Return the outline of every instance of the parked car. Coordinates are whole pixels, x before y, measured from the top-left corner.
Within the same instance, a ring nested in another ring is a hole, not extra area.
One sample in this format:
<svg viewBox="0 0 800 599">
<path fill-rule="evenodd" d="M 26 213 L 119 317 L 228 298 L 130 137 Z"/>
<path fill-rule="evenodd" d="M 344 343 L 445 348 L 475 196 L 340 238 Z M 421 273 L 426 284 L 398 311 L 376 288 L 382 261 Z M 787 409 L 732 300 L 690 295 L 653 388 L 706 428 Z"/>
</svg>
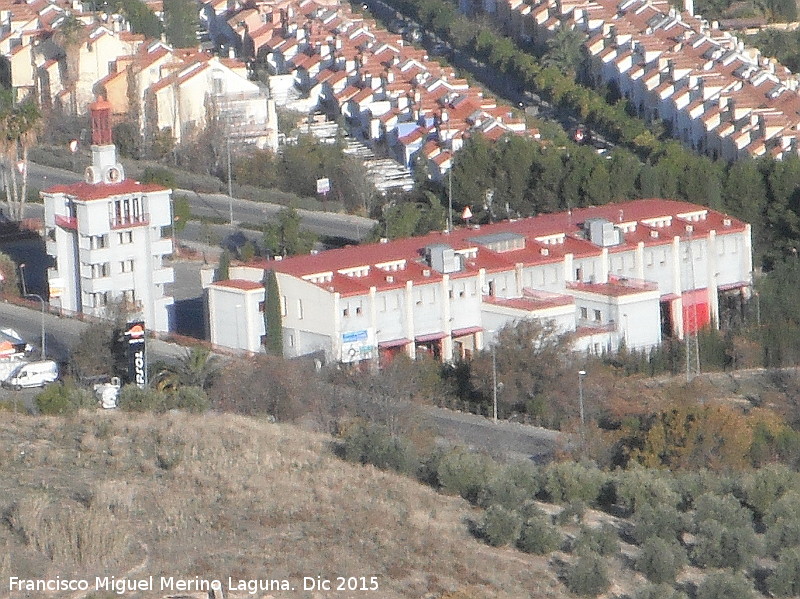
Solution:
<svg viewBox="0 0 800 599">
<path fill-rule="evenodd" d="M 55 361 L 49 360 L 43 361 L 29 362 L 22 365 L 12 372 L 8 379 L 2 385 L 17 389 L 33 387 L 42 387 L 57 380 L 59 375 L 59 370 L 58 365 Z"/>
</svg>

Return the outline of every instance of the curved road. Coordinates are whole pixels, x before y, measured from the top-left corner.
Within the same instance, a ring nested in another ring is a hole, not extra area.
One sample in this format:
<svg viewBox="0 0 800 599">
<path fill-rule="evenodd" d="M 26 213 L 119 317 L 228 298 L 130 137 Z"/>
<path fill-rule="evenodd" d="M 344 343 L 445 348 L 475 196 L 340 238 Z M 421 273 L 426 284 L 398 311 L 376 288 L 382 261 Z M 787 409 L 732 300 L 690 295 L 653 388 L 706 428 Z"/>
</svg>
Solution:
<svg viewBox="0 0 800 599">
<path fill-rule="evenodd" d="M 217 219 L 229 220 L 232 208 L 234 222 L 257 224 L 275 221 L 278 213 L 284 206 L 236 198 L 232 199 L 223 194 L 198 193 L 191 190 L 176 189 L 174 193 L 186 195 L 189 199 L 193 216 Z M 303 227 L 319 235 L 357 241 L 361 240 L 375 227 L 376 221 L 358 216 L 298 209 Z M 73 172 L 33 163 L 29 163 L 28 171 L 29 185 L 42 190 L 54 185 L 67 184 L 82 180 L 81 176 Z M 42 209 L 41 205 L 27 204 L 25 216 L 40 217 Z"/>
</svg>

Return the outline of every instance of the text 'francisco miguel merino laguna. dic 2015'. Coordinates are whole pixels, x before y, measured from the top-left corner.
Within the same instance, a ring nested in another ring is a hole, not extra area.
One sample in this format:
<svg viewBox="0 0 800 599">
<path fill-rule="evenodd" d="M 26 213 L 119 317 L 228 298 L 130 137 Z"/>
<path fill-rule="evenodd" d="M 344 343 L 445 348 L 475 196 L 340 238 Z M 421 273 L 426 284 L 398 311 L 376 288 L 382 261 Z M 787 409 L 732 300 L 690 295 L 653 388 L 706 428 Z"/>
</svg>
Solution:
<svg viewBox="0 0 800 599">
<path fill-rule="evenodd" d="M 93 581 L 89 579 L 73 579 L 57 577 L 50 579 L 25 579 L 11 576 L 8 581 L 9 592 L 32 591 L 46 592 L 71 591 L 107 591 L 121 595 L 131 592 L 154 591 L 178 591 L 182 592 L 205 591 L 239 591 L 254 595 L 262 591 L 295 590 L 287 579 L 240 579 L 228 578 L 226 587 L 222 580 L 214 579 L 162 577 L 151 576 L 137 579 L 108 577 L 96 577 Z"/>
</svg>

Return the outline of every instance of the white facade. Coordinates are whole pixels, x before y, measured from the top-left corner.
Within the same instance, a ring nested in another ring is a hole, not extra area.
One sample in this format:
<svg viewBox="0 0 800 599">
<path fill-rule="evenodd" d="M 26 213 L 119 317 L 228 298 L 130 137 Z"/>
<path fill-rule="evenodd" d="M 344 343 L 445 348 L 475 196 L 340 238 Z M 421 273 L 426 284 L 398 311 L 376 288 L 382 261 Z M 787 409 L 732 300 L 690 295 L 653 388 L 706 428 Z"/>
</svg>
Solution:
<svg viewBox="0 0 800 599">
<path fill-rule="evenodd" d="M 173 298 L 165 294 L 165 285 L 174 282 L 173 269 L 165 264 L 165 257 L 172 253 L 172 242 L 168 228 L 172 223 L 171 191 L 158 185 L 140 183 L 126 179 L 121 165 L 116 162 L 115 148 L 110 142 L 110 129 L 97 129 L 98 113 L 109 114 L 108 103 L 98 102 L 92 108 L 94 125 L 92 150 L 93 162 L 86 170 L 86 182 L 52 187 L 43 192 L 47 253 L 54 259 L 54 266 L 48 270 L 50 303 L 65 311 L 106 317 L 109 306 L 116 302 L 124 303 L 133 316 L 142 317 L 148 329 L 167 332 L 170 328 Z"/>
<path fill-rule="evenodd" d="M 264 333 L 263 320 L 254 313 L 231 318 L 231 305 L 253 312 L 259 306 L 247 300 L 246 282 L 252 282 L 262 300 L 264 271 L 274 270 L 280 291 L 284 353 L 288 358 L 322 350 L 333 361 L 354 361 L 353 343 L 361 360 L 402 350 L 412 357 L 427 351 L 446 361 L 469 356 L 473 350 L 482 348 L 504 324 L 531 318 L 552 322 L 559 331 L 573 334 L 575 348 L 598 353 L 618 348 L 623 343 L 630 349 L 646 350 L 659 344 L 664 334 L 680 337 L 703 326 L 719 326 L 719 294 L 732 293 L 748 298 L 752 271 L 750 226 L 707 208 L 683 202 L 643 200 L 484 226 L 373 245 L 347 248 L 231 269 L 232 280 L 208 284 L 211 343 L 256 351 L 261 347 L 253 342 Z M 257 323 L 252 330 L 242 331 L 245 322 Z M 229 331 L 235 321 L 238 338 Z"/>
</svg>

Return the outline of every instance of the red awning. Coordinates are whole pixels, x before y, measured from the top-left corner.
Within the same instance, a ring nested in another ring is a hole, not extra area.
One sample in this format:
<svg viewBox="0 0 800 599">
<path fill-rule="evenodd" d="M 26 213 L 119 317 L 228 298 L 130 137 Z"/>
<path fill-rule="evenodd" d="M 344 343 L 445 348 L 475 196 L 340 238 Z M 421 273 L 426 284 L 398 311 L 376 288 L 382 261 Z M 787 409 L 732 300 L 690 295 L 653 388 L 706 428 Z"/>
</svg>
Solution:
<svg viewBox="0 0 800 599">
<path fill-rule="evenodd" d="M 718 286 L 718 291 L 729 291 L 737 289 L 745 288 L 750 286 L 750 283 L 745 281 L 742 281 L 733 283 L 721 285 Z"/>
<path fill-rule="evenodd" d="M 418 343 L 422 343 L 439 340 L 443 339 L 446 335 L 442 332 L 433 333 L 424 335 L 420 335 L 415 337 L 415 341 Z"/>
<path fill-rule="evenodd" d="M 473 334 L 479 332 L 483 330 L 483 328 L 479 326 L 475 326 L 473 327 L 469 327 L 460 329 L 456 329 L 452 331 L 452 337 L 459 337 Z"/>
<path fill-rule="evenodd" d="M 402 338 L 378 343 L 378 347 L 381 349 L 386 349 L 403 346 L 409 344 L 410 340 L 406 338 Z"/>
</svg>

